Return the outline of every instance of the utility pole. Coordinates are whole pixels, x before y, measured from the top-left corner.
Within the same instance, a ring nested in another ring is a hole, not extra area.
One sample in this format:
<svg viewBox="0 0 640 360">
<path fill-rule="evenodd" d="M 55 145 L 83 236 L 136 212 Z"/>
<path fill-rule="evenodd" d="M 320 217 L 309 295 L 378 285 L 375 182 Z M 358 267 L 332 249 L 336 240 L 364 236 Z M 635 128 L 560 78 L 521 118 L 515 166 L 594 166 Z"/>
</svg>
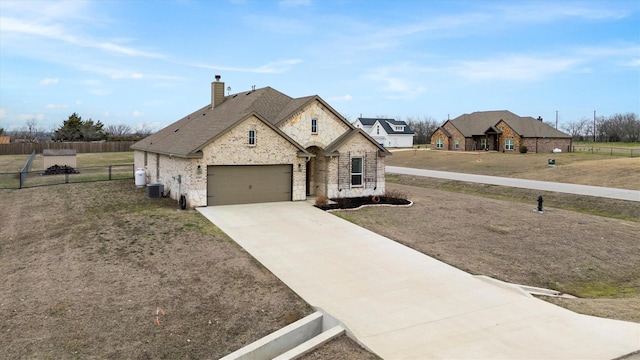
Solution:
<svg viewBox="0 0 640 360">
<path fill-rule="evenodd" d="M 558 110 L 556 110 L 556 123 L 555 128 L 557 131 L 558 127 Z"/>
<path fill-rule="evenodd" d="M 594 115 L 593 132 L 593 138 L 594 144 L 596 141 L 596 110 L 594 110 Z"/>
</svg>

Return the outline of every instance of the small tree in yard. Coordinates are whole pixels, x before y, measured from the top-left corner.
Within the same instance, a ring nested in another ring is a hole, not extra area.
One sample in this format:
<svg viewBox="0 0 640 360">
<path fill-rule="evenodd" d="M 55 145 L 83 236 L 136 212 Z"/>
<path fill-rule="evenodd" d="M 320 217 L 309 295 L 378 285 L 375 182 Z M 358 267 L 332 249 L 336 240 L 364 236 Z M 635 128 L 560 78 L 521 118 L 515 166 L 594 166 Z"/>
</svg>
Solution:
<svg viewBox="0 0 640 360">
<path fill-rule="evenodd" d="M 522 145 L 521 144 L 519 151 L 524 154 L 525 153 L 527 153 L 528 149 L 526 146 Z"/>
</svg>

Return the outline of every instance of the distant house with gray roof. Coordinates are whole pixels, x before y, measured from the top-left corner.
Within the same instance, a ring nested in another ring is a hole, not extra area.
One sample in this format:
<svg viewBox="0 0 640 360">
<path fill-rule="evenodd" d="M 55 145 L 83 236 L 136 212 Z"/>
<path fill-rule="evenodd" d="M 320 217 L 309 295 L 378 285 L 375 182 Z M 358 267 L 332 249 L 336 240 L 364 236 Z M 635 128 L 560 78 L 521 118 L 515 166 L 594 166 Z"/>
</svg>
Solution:
<svg viewBox="0 0 640 360">
<path fill-rule="evenodd" d="M 556 148 L 566 152 L 571 152 L 572 137 L 544 123 L 541 118 L 536 119 L 532 117 L 521 117 L 509 111 L 502 110 L 500 111 L 487 111 L 464 114 L 452 120 L 448 120 L 431 135 L 431 150 L 440 150 L 469 151 L 485 150 L 507 152 L 519 151 L 521 146 L 526 146 L 528 152 L 540 153 L 551 152 Z"/>
<path fill-rule="evenodd" d="M 381 145 L 387 147 L 413 147 L 413 141 L 414 133 L 406 122 L 394 119 L 374 118 L 359 118 L 352 124 L 357 128 L 361 128 L 366 132 Z"/>
<path fill-rule="evenodd" d="M 270 87 L 254 89 L 225 96 L 225 84 L 218 75 L 211 85 L 211 103 L 132 145 L 135 167 L 144 169 L 148 183 L 162 184 L 164 192 L 174 199 L 184 199 L 188 207 L 243 203 L 305 200 L 308 195 L 325 196 L 330 198 L 381 195 L 385 193 L 385 156 L 391 154 L 361 129 L 356 128 L 318 95 L 292 98 Z"/>
</svg>

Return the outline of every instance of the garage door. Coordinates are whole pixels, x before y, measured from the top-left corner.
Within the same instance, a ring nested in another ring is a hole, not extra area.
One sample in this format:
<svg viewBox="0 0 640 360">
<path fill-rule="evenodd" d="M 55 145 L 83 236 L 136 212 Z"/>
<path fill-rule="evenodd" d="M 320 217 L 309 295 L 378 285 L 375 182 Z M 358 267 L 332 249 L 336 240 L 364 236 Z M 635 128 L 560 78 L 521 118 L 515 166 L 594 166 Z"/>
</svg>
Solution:
<svg viewBox="0 0 640 360">
<path fill-rule="evenodd" d="M 262 165 L 240 166 L 208 166 L 207 185 L 207 202 L 208 206 L 215 205 L 251 203 L 286 201 L 292 201 L 292 165 L 286 164 L 284 165 Z"/>
</svg>

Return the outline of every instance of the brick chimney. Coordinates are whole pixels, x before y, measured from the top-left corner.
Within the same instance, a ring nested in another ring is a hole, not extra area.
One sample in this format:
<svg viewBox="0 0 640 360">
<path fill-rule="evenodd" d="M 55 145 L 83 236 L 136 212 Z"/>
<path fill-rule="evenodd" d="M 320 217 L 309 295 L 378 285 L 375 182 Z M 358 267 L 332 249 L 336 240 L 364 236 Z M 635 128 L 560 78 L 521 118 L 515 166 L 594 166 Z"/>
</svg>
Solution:
<svg viewBox="0 0 640 360">
<path fill-rule="evenodd" d="M 224 89 L 225 91 L 224 82 L 220 82 L 221 76 L 219 75 L 215 75 L 215 81 L 211 83 L 211 108 L 215 108 L 215 107 L 220 105 L 224 100 Z"/>
</svg>

